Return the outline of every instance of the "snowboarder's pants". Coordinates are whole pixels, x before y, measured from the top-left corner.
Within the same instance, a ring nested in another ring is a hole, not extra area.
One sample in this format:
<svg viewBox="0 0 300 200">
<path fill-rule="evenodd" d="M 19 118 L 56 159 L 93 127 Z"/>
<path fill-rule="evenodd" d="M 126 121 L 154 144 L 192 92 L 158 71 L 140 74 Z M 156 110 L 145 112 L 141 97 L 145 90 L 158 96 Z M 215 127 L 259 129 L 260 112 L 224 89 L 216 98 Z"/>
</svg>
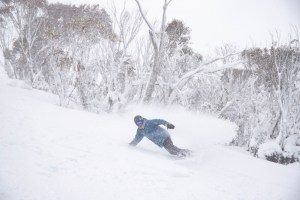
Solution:
<svg viewBox="0 0 300 200">
<path fill-rule="evenodd" d="M 169 137 L 164 141 L 163 146 L 170 154 L 175 155 L 180 155 L 182 153 L 183 149 L 181 149 L 175 146 L 172 141 L 170 137 Z"/>
</svg>

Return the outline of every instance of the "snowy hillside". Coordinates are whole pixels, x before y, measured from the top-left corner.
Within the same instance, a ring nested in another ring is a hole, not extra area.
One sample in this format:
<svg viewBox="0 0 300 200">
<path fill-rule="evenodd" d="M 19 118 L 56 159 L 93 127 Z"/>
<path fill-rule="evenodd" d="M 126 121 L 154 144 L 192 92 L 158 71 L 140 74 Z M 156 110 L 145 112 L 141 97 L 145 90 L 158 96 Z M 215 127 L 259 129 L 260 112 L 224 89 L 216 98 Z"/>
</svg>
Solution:
<svg viewBox="0 0 300 200">
<path fill-rule="evenodd" d="M 133 107 L 120 115 L 114 114 L 109 114 L 98 115 L 77 110 L 68 109 L 57 106 L 58 98 L 48 93 L 30 89 L 22 81 L 8 80 L 0 66 L 0 200 L 97 200 L 101 199 L 110 200 L 157 200 L 161 199 L 184 200 L 200 199 L 207 200 L 215 199 L 238 200 L 298 200 L 300 196 L 300 172 L 299 163 L 287 166 L 277 164 L 252 157 L 240 149 L 223 146 L 223 142 L 227 142 L 233 137 L 235 130 L 235 125 L 228 122 L 211 117 L 187 113 L 180 109 L 173 109 Z M 129 147 L 128 143 L 133 139 L 136 129 L 132 119 L 137 113 L 149 118 L 163 118 L 175 124 L 176 128 L 170 132 L 175 144 L 180 147 L 193 149 L 193 156 L 184 160 L 176 160 L 166 152 L 145 139 L 136 147 Z"/>
</svg>

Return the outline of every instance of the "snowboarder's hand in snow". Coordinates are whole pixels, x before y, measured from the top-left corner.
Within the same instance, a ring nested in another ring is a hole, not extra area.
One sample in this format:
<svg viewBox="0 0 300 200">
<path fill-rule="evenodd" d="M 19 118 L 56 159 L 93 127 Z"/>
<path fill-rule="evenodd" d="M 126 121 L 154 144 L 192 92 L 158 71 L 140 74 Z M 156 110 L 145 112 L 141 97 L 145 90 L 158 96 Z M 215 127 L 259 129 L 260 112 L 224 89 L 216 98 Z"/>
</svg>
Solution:
<svg viewBox="0 0 300 200">
<path fill-rule="evenodd" d="M 167 123 L 167 128 L 170 129 L 174 129 L 175 127 L 173 124 L 169 123 L 168 125 Z"/>
<path fill-rule="evenodd" d="M 131 143 L 130 141 L 129 146 L 137 146 L 132 142 Z"/>
</svg>

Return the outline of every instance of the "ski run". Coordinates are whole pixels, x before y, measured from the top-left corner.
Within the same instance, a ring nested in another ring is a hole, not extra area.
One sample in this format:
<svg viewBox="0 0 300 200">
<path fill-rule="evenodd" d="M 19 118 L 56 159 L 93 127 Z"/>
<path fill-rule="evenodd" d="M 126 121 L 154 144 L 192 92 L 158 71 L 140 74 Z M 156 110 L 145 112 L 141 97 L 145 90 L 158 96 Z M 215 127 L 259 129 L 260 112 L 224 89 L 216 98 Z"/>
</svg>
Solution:
<svg viewBox="0 0 300 200">
<path fill-rule="evenodd" d="M 135 106 L 128 107 L 127 111 L 117 114 L 93 114 L 74 108 L 65 108 L 58 106 L 58 98 L 48 93 L 32 89 L 21 81 L 9 80 L 5 74 L 2 66 L 0 69 L 0 200 L 159 200 L 171 199 L 178 200 L 300 200 L 300 164 L 296 163 L 286 166 L 255 158 L 247 153 L 245 149 L 225 146 L 235 135 L 236 126 L 229 122 L 210 116 L 186 112 L 179 108 L 171 108 Z M 193 149 L 193 155 L 185 159 L 177 159 L 169 155 L 166 150 L 159 148 L 148 140 L 144 139 L 135 147 L 131 147 L 127 144 L 132 140 L 136 132 L 136 127 L 133 122 L 133 118 L 137 113 L 150 119 L 161 118 L 173 123 L 177 128 L 169 131 L 174 142 L 178 147 Z"/>
</svg>

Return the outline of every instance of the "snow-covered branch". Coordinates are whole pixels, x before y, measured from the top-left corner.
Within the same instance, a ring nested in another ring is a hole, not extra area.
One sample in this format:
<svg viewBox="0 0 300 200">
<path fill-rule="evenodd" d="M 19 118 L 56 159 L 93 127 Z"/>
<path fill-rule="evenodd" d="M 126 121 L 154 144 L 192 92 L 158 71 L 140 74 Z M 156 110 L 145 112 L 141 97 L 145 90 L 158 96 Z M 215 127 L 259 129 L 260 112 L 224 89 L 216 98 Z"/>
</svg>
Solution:
<svg viewBox="0 0 300 200">
<path fill-rule="evenodd" d="M 175 88 L 180 86 L 181 83 L 193 76 L 199 73 L 204 71 L 208 65 L 209 65 L 220 60 L 222 60 L 229 57 L 239 54 L 240 53 L 233 53 L 225 56 L 214 58 L 202 64 L 197 68 L 193 70 L 188 72 L 181 77 L 173 87 Z M 235 62 L 237 63 L 233 63 L 227 66 L 228 65 L 224 65 L 214 69 L 218 70 L 216 71 L 222 70 L 222 66 L 224 69 L 235 66 L 242 63 L 238 62 Z"/>
<path fill-rule="evenodd" d="M 242 68 L 244 63 L 246 62 L 243 61 L 236 61 L 238 62 L 230 63 L 223 65 L 215 67 L 212 67 L 208 69 L 203 70 L 204 73 L 213 73 L 227 69 L 234 68 L 238 68 L 238 69 Z"/>
</svg>

